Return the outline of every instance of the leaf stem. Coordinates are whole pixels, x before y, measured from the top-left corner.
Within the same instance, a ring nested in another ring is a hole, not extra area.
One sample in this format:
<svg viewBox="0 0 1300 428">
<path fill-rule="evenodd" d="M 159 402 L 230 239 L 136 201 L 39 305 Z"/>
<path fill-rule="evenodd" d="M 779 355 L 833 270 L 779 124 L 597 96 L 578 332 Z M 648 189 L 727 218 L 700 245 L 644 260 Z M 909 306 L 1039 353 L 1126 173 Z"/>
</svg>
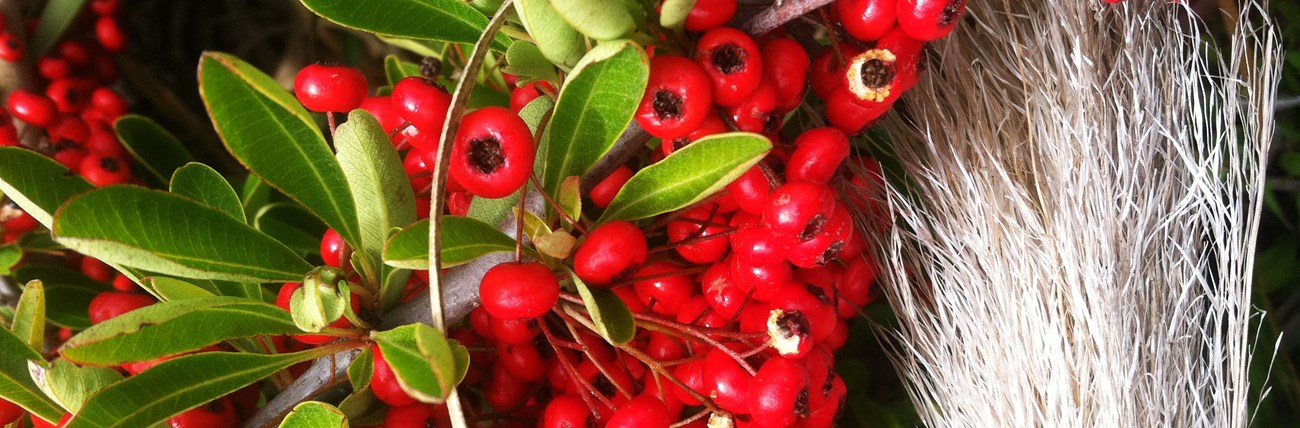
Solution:
<svg viewBox="0 0 1300 428">
<path fill-rule="evenodd" d="M 569 224 L 572 225 L 575 230 L 584 235 L 588 234 L 587 230 L 582 224 L 571 217 L 563 210 L 562 206 L 555 201 L 543 188 L 535 175 L 530 175 L 530 180 L 534 186 L 539 189 L 539 193 L 543 196 L 547 203 L 556 211 L 559 216 Z"/>
</svg>

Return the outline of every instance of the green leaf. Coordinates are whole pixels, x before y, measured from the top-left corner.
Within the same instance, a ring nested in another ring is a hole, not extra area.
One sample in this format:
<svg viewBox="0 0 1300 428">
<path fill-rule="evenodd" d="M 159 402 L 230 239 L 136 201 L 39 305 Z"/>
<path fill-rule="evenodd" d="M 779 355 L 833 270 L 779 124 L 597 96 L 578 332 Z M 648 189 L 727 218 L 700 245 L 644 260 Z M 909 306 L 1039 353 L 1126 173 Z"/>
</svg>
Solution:
<svg viewBox="0 0 1300 428">
<path fill-rule="evenodd" d="M 762 135 L 747 133 L 727 133 L 706 137 L 678 150 L 658 163 L 645 167 L 631 178 L 614 198 L 598 222 L 602 223 L 618 220 L 634 220 L 649 217 L 683 208 L 707 197 L 733 181 L 765 156 L 772 144 Z"/>
<path fill-rule="evenodd" d="M 94 188 L 91 184 L 56 161 L 31 150 L 15 147 L 0 147 L 0 191 L 15 202 L 35 219 L 48 228 L 53 224 L 53 214 L 64 202 L 76 195 Z"/>
<path fill-rule="evenodd" d="M 339 403 L 338 407 L 347 417 L 351 423 L 361 426 L 378 426 L 382 425 L 385 410 L 388 406 L 377 399 L 369 387 L 366 385 L 356 389 Z"/>
<path fill-rule="evenodd" d="M 569 176 L 581 176 L 608 152 L 630 122 L 647 84 L 648 70 L 646 55 L 636 44 L 624 41 L 602 44 L 588 53 L 563 85 L 541 149 L 545 151 L 544 169 L 541 175 L 544 191 L 555 195 L 562 181 Z"/>
<path fill-rule="evenodd" d="M 245 217 L 240 199 L 231 186 L 218 172 L 206 165 L 199 163 L 189 163 L 174 172 L 171 178 L 170 187 L 171 192 L 203 203 L 208 206 L 226 213 L 238 220 L 243 221 Z"/>
<path fill-rule="evenodd" d="M 576 176 L 572 176 L 565 179 L 561 184 L 557 198 L 559 206 L 570 218 L 577 219 L 581 218 L 582 211 L 581 206 L 582 196 L 580 192 L 580 177 Z"/>
<path fill-rule="evenodd" d="M 559 81 L 558 76 L 553 65 L 542 53 L 537 46 L 531 43 L 521 41 L 512 44 L 506 54 L 506 66 L 501 70 L 507 73 L 513 74 L 529 80 L 542 80 Z"/>
<path fill-rule="evenodd" d="M 571 253 L 577 243 L 576 239 L 566 231 L 552 231 L 545 221 L 532 212 L 526 210 L 523 214 L 524 232 L 538 252 L 552 259 L 542 258 L 548 265 L 553 264 L 551 259 L 565 260 Z M 515 213 L 519 214 L 516 208 Z"/>
<path fill-rule="evenodd" d="M 421 74 L 419 65 L 405 61 L 400 60 L 396 55 L 389 55 L 384 58 L 385 72 L 389 85 L 396 85 L 398 81 L 406 77 L 415 76 L 420 76 Z"/>
<path fill-rule="evenodd" d="M 626 8 L 616 3 L 612 4 L 606 0 L 549 0 L 557 13 L 567 22 L 583 34 L 596 40 L 607 41 L 621 38 L 629 33 L 636 27 L 631 15 Z"/>
<path fill-rule="evenodd" d="M 45 314 L 46 300 L 43 284 L 38 280 L 31 280 L 25 286 L 15 309 L 12 327 L 13 333 L 33 349 L 43 349 L 46 320 Z"/>
<path fill-rule="evenodd" d="M 553 7 L 545 0 L 517 0 L 514 4 L 516 11 L 525 27 L 536 43 L 543 56 L 551 62 L 567 70 L 571 69 L 579 61 L 586 49 L 582 35 L 565 21 Z"/>
<path fill-rule="evenodd" d="M 685 21 L 690 11 L 698 1 L 696 0 L 665 0 L 660 11 L 659 25 L 663 27 L 679 31 L 683 30 Z"/>
<path fill-rule="evenodd" d="M 15 279 L 21 282 L 28 282 L 38 280 L 42 281 L 46 297 L 46 316 L 48 321 L 57 326 L 80 330 L 91 326 L 88 314 L 89 302 L 100 293 L 110 289 L 107 285 L 99 283 L 85 276 L 80 272 L 51 266 L 28 265 L 17 269 L 14 273 Z"/>
<path fill-rule="evenodd" d="M 124 428 L 152 426 L 180 413 L 231 393 L 292 365 L 321 355 L 321 351 L 317 349 L 289 354 L 266 354 L 211 352 L 200 353 L 168 360 L 150 369 L 115 384 L 90 397 L 75 418 L 68 423 L 67 428 Z"/>
<path fill-rule="evenodd" d="M 5 245 L 0 245 L 0 275 L 11 275 L 13 268 L 23 259 L 23 248 L 17 244 L 9 244 Z"/>
<path fill-rule="evenodd" d="M 402 160 L 394 148 L 387 134 L 377 120 L 366 111 L 357 109 L 348 116 L 348 121 L 338 127 L 335 136 L 335 144 L 338 151 L 337 158 L 349 183 L 353 198 L 357 204 L 358 221 L 361 232 L 361 245 L 357 248 L 369 255 L 373 266 L 378 267 L 390 229 L 408 226 L 417 220 L 414 193 L 404 172 Z"/>
<path fill-rule="evenodd" d="M 263 181 L 287 195 L 315 214 L 355 247 L 361 242 L 355 204 L 343 172 L 313 119 L 291 94 L 282 88 L 270 77 L 239 59 L 223 53 L 207 52 L 199 62 L 200 91 L 217 130 L 230 152 Z"/>
<path fill-rule="evenodd" d="M 58 359 L 47 366 L 43 363 L 29 362 L 29 369 L 33 380 L 44 393 L 68 411 L 74 413 L 80 410 L 87 398 L 108 386 L 123 379 L 122 375 L 114 369 L 97 367 L 79 367 L 64 359 Z"/>
<path fill-rule="evenodd" d="M 188 163 L 193 161 L 193 157 L 179 139 L 151 119 L 143 116 L 129 114 L 121 117 L 114 124 L 114 129 L 123 145 L 133 156 L 148 175 L 159 183 L 167 183 L 175 170 Z"/>
<path fill-rule="evenodd" d="M 314 333 L 319 332 L 330 323 L 342 317 L 349 301 L 349 293 L 346 281 L 340 281 L 344 273 L 340 270 L 327 266 L 314 269 L 304 278 L 301 285 L 291 294 L 290 313 L 293 321 L 302 331 Z"/>
<path fill-rule="evenodd" d="M 329 404 L 315 401 L 306 401 L 298 404 L 284 419 L 279 426 L 283 428 L 349 428 L 348 418 L 337 408 Z"/>
<path fill-rule="evenodd" d="M 262 206 L 254 216 L 252 223 L 253 227 L 287 246 L 300 255 L 315 254 L 319 253 L 321 238 L 327 229 L 325 225 L 299 205 L 290 203 L 272 203 Z"/>
<path fill-rule="evenodd" d="M 497 252 L 512 252 L 515 248 L 515 241 L 492 226 L 467 217 L 444 215 L 442 219 L 442 252 L 444 268 L 469 262 L 485 254 Z M 428 269 L 428 220 L 422 220 L 393 236 L 386 249 L 384 256 L 385 263 L 391 266 L 408 269 Z"/>
<path fill-rule="evenodd" d="M 198 299 L 212 297 L 216 295 L 213 291 L 195 284 L 180 280 L 166 277 L 148 277 L 143 280 L 158 293 L 159 297 L 165 301 L 173 301 L 191 299 Z"/>
<path fill-rule="evenodd" d="M 0 328 L 0 397 L 21 407 L 44 419 L 56 421 L 65 413 L 63 409 L 43 393 L 33 381 L 29 373 L 28 360 L 45 361 L 38 353 L 7 329 Z"/>
<path fill-rule="evenodd" d="M 384 42 L 394 46 L 408 51 L 422 57 L 433 57 L 442 60 L 445 56 L 448 47 L 448 43 L 429 40 L 420 40 L 401 38 L 378 36 Z"/>
<path fill-rule="evenodd" d="M 626 344 L 635 337 L 635 321 L 631 312 L 621 299 L 609 289 L 588 287 L 576 274 L 569 272 L 574 285 L 582 299 L 598 333 L 612 344 Z"/>
<path fill-rule="evenodd" d="M 38 22 L 38 27 L 31 36 L 28 52 L 29 58 L 36 58 L 45 54 L 59 39 L 62 34 L 78 15 L 86 0 L 49 0 L 45 5 Z"/>
<path fill-rule="evenodd" d="M 349 380 L 354 390 L 359 390 L 369 385 L 373 372 L 374 355 L 370 347 L 365 347 L 353 362 L 349 366 L 347 371 Z"/>
<path fill-rule="evenodd" d="M 59 242 L 84 254 L 106 261 L 155 272 L 189 278 L 257 282 L 280 282 L 297 280 L 312 267 L 282 244 L 221 212 L 189 199 L 168 193 L 131 186 L 111 186 L 83 194 L 66 203 L 58 213 L 53 232 Z"/>
<path fill-rule="evenodd" d="M 270 197 L 273 189 L 255 175 L 249 175 L 243 185 L 240 194 L 241 205 L 246 217 L 245 219 L 248 224 L 254 224 L 256 216 L 260 213 L 263 207 L 270 203 Z"/>
<path fill-rule="evenodd" d="M 382 332 L 373 333 L 372 336 L 379 345 L 385 360 L 391 367 L 402 389 L 417 400 L 428 403 L 441 403 L 460 380 L 456 375 L 458 370 L 456 357 L 451 349 L 449 341 L 439 332 L 427 324 L 415 323 Z"/>
<path fill-rule="evenodd" d="M 145 361 L 192 351 L 230 339 L 263 335 L 301 334 L 286 311 L 272 304 L 242 298 L 225 296 L 211 297 L 162 302 L 127 313 L 95 325 L 71 338 L 60 349 L 60 354 L 65 358 L 81 364 L 114 365 L 126 362 Z"/>
<path fill-rule="evenodd" d="M 474 43 L 485 30 L 489 21 L 485 15 L 464 2 L 457 0 L 391 0 L 360 2 L 349 0 L 301 0 L 306 7 L 322 17 L 345 27 L 366 31 L 382 36 L 464 43 Z M 493 40 L 493 49 L 504 51 L 510 42 L 506 37 L 500 36 Z"/>
</svg>

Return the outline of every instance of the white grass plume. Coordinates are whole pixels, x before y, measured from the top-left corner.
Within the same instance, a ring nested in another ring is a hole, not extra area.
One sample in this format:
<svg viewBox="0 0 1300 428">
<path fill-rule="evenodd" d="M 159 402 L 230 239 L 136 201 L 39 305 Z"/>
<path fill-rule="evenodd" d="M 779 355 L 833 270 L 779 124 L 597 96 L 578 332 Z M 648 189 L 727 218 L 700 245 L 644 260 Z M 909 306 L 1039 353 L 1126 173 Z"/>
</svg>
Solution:
<svg viewBox="0 0 1300 428">
<path fill-rule="evenodd" d="M 910 119 L 890 123 L 907 184 L 896 183 L 884 193 L 896 223 L 880 241 L 881 283 L 900 320 L 897 330 L 883 333 L 925 425 L 981 427 L 1242 427 L 1248 425 L 1251 272 L 1263 185 L 1263 164 L 1272 132 L 1271 104 L 1277 92 L 1279 45 L 1259 3 L 1246 6 L 1231 47 L 1215 59 L 1201 38 L 1207 31 L 1184 6 L 1159 0 L 1133 0 L 1113 6 L 1099 0 L 972 0 L 969 19 L 938 48 L 940 57 L 908 99 Z"/>
</svg>

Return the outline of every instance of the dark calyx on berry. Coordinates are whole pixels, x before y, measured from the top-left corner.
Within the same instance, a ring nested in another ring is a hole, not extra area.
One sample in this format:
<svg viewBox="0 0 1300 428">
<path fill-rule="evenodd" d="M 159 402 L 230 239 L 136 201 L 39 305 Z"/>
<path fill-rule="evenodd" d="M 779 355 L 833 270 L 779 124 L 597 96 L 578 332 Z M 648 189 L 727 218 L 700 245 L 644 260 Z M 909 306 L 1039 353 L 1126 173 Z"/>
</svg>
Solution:
<svg viewBox="0 0 1300 428">
<path fill-rule="evenodd" d="M 954 21 L 961 16 L 961 7 L 964 2 L 955 0 L 949 2 L 942 10 L 938 23 L 940 27 L 946 27 L 954 24 Z"/>
<path fill-rule="evenodd" d="M 821 232 L 827 220 L 825 216 L 821 214 L 817 214 L 809 220 L 807 224 L 798 237 L 800 241 L 806 241 L 812 239 Z"/>
<path fill-rule="evenodd" d="M 745 65 L 744 50 L 734 43 L 728 43 L 717 48 L 714 52 L 712 58 L 713 65 L 719 70 L 725 74 L 733 74 L 743 69 Z"/>
<path fill-rule="evenodd" d="M 893 66 L 879 59 L 872 59 L 867 61 L 862 65 L 860 73 L 860 78 L 863 84 L 872 88 L 879 88 L 887 86 L 895 79 L 896 73 Z"/>
<path fill-rule="evenodd" d="M 495 137 L 488 137 L 471 140 L 470 145 L 469 158 L 472 165 L 479 171 L 484 174 L 491 174 L 502 166 L 505 160 L 501 148 L 501 144 Z"/>
<path fill-rule="evenodd" d="M 667 90 L 657 90 L 654 95 L 653 105 L 656 116 L 661 120 L 675 118 L 679 118 L 682 114 L 683 101 L 681 97 Z"/>
<path fill-rule="evenodd" d="M 120 164 L 118 160 L 112 157 L 108 156 L 100 157 L 100 166 L 105 170 L 111 172 L 116 172 L 120 169 Z"/>
</svg>

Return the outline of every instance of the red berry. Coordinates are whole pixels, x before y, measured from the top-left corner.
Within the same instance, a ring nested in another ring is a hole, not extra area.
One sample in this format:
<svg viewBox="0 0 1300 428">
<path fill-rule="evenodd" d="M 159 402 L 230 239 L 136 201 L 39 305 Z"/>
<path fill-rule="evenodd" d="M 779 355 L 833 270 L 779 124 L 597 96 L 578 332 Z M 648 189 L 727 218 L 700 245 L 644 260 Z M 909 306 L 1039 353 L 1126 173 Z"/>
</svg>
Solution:
<svg viewBox="0 0 1300 428">
<path fill-rule="evenodd" d="M 555 92 L 553 87 L 547 81 L 538 81 L 524 86 L 518 87 L 512 90 L 510 98 L 510 107 L 512 111 L 518 113 L 530 102 L 543 94 L 542 88 L 551 93 Z"/>
<path fill-rule="evenodd" d="M 838 318 L 830 296 L 826 295 L 823 289 L 814 285 L 790 282 L 779 289 L 774 295 L 771 301 L 772 313 L 782 312 L 787 314 L 796 312 L 802 314 L 808 323 L 810 336 L 814 342 L 820 342 L 830 335 L 834 328 Z"/>
<path fill-rule="evenodd" d="M 640 301 L 656 312 L 667 315 L 675 315 L 684 303 L 696 294 L 696 286 L 692 277 L 684 274 L 678 274 L 683 268 L 665 260 L 649 264 L 637 271 L 636 276 L 649 278 L 635 282 L 633 286 Z"/>
<path fill-rule="evenodd" d="M 85 65 L 90 63 L 92 59 L 92 53 L 84 46 L 79 42 L 71 40 L 65 40 L 56 47 L 59 56 L 69 61 L 72 65 L 77 66 Z"/>
<path fill-rule="evenodd" d="M 747 396 L 753 376 L 743 369 L 739 362 L 722 350 L 714 348 L 709 350 L 705 355 L 703 373 L 703 381 L 705 395 L 713 397 L 716 403 L 722 408 L 737 414 L 748 414 Z M 734 343 L 723 345 L 736 347 Z"/>
<path fill-rule="evenodd" d="M 71 114 L 61 114 L 46 130 L 52 140 L 61 140 L 70 141 L 79 144 L 84 144 L 90 135 L 90 130 L 86 123 L 76 116 Z"/>
<path fill-rule="evenodd" d="M 120 159 L 125 158 L 128 154 L 113 132 L 109 131 L 93 131 L 86 140 L 85 147 L 90 153 L 115 157 Z"/>
<path fill-rule="evenodd" d="M 538 427 L 543 428 L 580 428 L 587 427 L 592 418 L 592 413 L 585 403 L 583 399 L 576 395 L 566 394 L 555 397 L 547 404 Z"/>
<path fill-rule="evenodd" d="M 504 366 L 511 375 L 524 382 L 539 382 L 545 378 L 546 368 L 549 364 L 539 351 L 536 343 L 529 342 L 520 344 L 512 344 L 497 343 L 496 363 Z"/>
<path fill-rule="evenodd" d="M 866 42 L 878 40 L 893 28 L 897 19 L 896 7 L 900 0 L 838 0 L 835 5 L 842 24 L 847 33 L 856 39 Z"/>
<path fill-rule="evenodd" d="M 22 60 L 26 53 L 24 45 L 16 36 L 9 32 L 0 33 L 0 59 L 9 62 L 16 62 Z"/>
<path fill-rule="evenodd" d="M 665 405 L 661 400 L 649 395 L 639 395 L 617 409 L 610 418 L 605 426 L 609 428 L 667 428 L 675 420 L 675 415 L 670 415 Z"/>
<path fill-rule="evenodd" d="M 384 359 L 383 354 L 378 344 L 370 346 L 374 356 L 370 388 L 377 398 L 390 406 L 398 407 L 411 405 L 418 402 L 401 389 L 396 376 L 388 362 Z"/>
<path fill-rule="evenodd" d="M 820 232 L 832 213 L 836 201 L 834 192 L 826 185 L 805 181 L 795 181 L 781 186 L 771 192 L 768 205 L 762 213 L 762 222 L 776 234 L 795 237 L 797 242 L 807 241 Z"/>
<path fill-rule="evenodd" d="M 113 291 L 105 291 L 97 295 L 89 304 L 89 317 L 92 324 L 97 324 L 137 309 L 151 305 L 155 302 L 153 298 L 143 294 L 129 293 Z"/>
<path fill-rule="evenodd" d="M 46 94 L 55 104 L 59 112 L 70 113 L 81 111 L 92 101 L 94 86 L 90 81 L 76 78 L 64 78 L 52 81 L 46 88 Z"/>
<path fill-rule="evenodd" d="M 360 106 L 368 91 L 367 81 L 360 71 L 352 67 L 336 65 L 311 64 L 300 70 L 294 78 L 294 92 L 299 102 L 309 110 L 319 112 L 347 112 Z"/>
<path fill-rule="evenodd" d="M 327 229 L 322 238 L 320 245 L 320 254 L 325 264 L 337 268 L 341 268 L 344 261 L 342 258 L 347 249 L 347 244 L 339 234 L 333 229 Z"/>
<path fill-rule="evenodd" d="M 638 227 L 627 221 L 616 221 L 601 225 L 592 230 L 585 240 L 578 246 L 574 256 L 574 272 L 584 281 L 590 285 L 598 286 L 607 284 L 614 280 L 628 277 L 640 264 L 644 263 L 647 253 L 647 245 L 645 235 Z"/>
<path fill-rule="evenodd" d="M 846 209 L 837 204 L 831 215 L 818 233 L 810 239 L 795 243 L 788 252 L 788 258 L 795 266 L 807 269 L 824 265 L 829 262 L 836 259 L 850 236 L 854 226 L 851 216 Z"/>
<path fill-rule="evenodd" d="M 23 416 L 25 412 L 23 408 L 13 403 L 3 399 L 0 399 L 0 426 L 7 425 L 16 421 Z"/>
<path fill-rule="evenodd" d="M 111 16 L 102 16 L 96 21 L 95 30 L 96 37 L 100 44 L 109 52 L 120 52 L 125 46 L 127 41 L 127 37 L 122 31 L 115 17 Z"/>
<path fill-rule="evenodd" d="M 414 427 L 439 428 L 451 426 L 450 418 L 445 405 L 436 405 L 420 403 L 410 404 L 411 405 L 389 407 L 385 414 L 382 426 L 386 428 L 399 428 Z"/>
<path fill-rule="evenodd" d="M 433 135 L 437 135 L 441 133 L 452 96 L 425 77 L 411 76 L 402 79 L 395 85 L 391 96 L 393 105 L 400 117 L 422 132 Z M 462 127 L 466 125 L 462 121 Z"/>
<path fill-rule="evenodd" d="M 705 391 L 704 372 L 705 364 L 704 360 L 694 360 L 686 363 L 679 364 L 673 368 L 673 375 L 676 377 L 691 390 L 699 392 L 707 396 L 707 391 Z M 684 404 L 692 406 L 700 405 L 702 402 L 688 391 L 675 384 L 670 387 L 676 397 Z"/>
<path fill-rule="evenodd" d="M 850 153 L 850 145 L 847 136 L 842 132 L 834 128 L 823 127 L 806 131 L 794 141 L 795 149 L 788 160 L 785 172 L 788 180 L 795 181 L 803 180 L 823 183 L 827 183 Z"/>
<path fill-rule="evenodd" d="M 175 416 L 168 420 L 168 425 L 173 428 L 224 428 L 236 425 L 239 421 L 233 405 L 228 398 L 223 397 Z"/>
<path fill-rule="evenodd" d="M 128 182 L 132 177 L 131 169 L 129 163 L 121 158 L 99 154 L 92 154 L 81 160 L 78 171 L 85 179 L 95 186 L 100 187 Z"/>
<path fill-rule="evenodd" d="M 697 44 L 694 59 L 705 71 L 712 82 L 714 103 L 720 106 L 727 107 L 738 105 L 761 84 L 763 75 L 761 54 L 759 48 L 749 36 L 738 30 L 726 27 L 720 27 L 711 30 L 704 34 Z"/>
<path fill-rule="evenodd" d="M 726 109 L 729 117 L 739 131 L 769 134 L 773 133 L 780 129 L 784 115 L 779 109 L 780 97 L 774 84 L 764 78 L 761 84 L 754 90 L 740 103 Z"/>
<path fill-rule="evenodd" d="M 833 48 L 828 48 L 813 61 L 810 81 L 813 91 L 820 99 L 828 101 L 836 89 L 844 85 L 844 72 L 849 60 L 860 53 L 862 49 L 850 43 L 838 43 L 840 55 L 837 57 Z"/>
<path fill-rule="evenodd" d="M 743 263 L 751 265 L 764 265 L 778 262 L 786 258 L 789 250 L 789 240 L 775 234 L 766 227 L 758 225 L 740 227 L 731 237 L 731 246 L 735 256 Z"/>
<path fill-rule="evenodd" d="M 692 209 L 682 214 L 679 219 L 668 223 L 667 230 L 669 240 L 676 252 L 685 260 L 698 264 L 706 264 L 716 262 L 726 255 L 729 248 L 729 240 L 719 235 L 728 232 L 731 228 L 725 225 L 730 219 L 729 215 L 717 214 L 718 209 L 716 204 L 707 204 Z"/>
<path fill-rule="evenodd" d="M 519 344 L 531 342 L 541 332 L 535 319 L 530 318 L 511 320 L 506 320 L 494 317 L 489 317 L 489 325 L 491 329 L 492 335 L 498 342 L 508 344 Z"/>
<path fill-rule="evenodd" d="M 99 260 L 95 258 L 87 256 L 82 256 L 80 263 L 80 270 L 87 277 L 100 282 L 109 282 L 114 280 L 114 273 L 111 267 Z"/>
<path fill-rule="evenodd" d="M 530 129 L 518 115 L 505 108 L 492 106 L 482 108 L 465 115 L 456 133 L 449 171 L 465 189 L 476 196 L 488 198 L 499 198 L 509 195 L 519 189 L 532 173 L 536 149 Z"/>
<path fill-rule="evenodd" d="M 732 278 L 739 287 L 747 293 L 752 293 L 753 298 L 762 301 L 768 301 L 779 287 L 793 278 L 793 269 L 789 263 L 785 261 L 758 265 L 747 263 L 734 256 L 729 259 Z"/>
<path fill-rule="evenodd" d="M 83 148 L 73 142 L 64 140 L 51 140 L 51 152 L 50 157 L 69 169 L 72 172 L 79 173 L 82 166 L 82 162 L 86 158 L 87 154 Z"/>
<path fill-rule="evenodd" d="M 512 376 L 503 365 L 497 364 L 491 367 L 491 374 L 484 388 L 484 393 L 487 402 L 495 409 L 501 411 L 511 410 L 520 405 L 527 399 L 533 388 L 527 383 Z"/>
<path fill-rule="evenodd" d="M 699 65 L 685 58 L 671 55 L 657 55 L 650 61 L 650 72 L 647 86 L 636 113 L 637 122 L 651 135 L 665 140 L 685 136 L 700 125 L 709 115 L 713 106 L 711 83 L 709 77 Z"/>
<path fill-rule="evenodd" d="M 923 41 L 932 41 L 945 37 L 953 30 L 964 13 L 966 8 L 966 0 L 899 0 L 897 13 L 899 26 L 915 39 Z"/>
<path fill-rule="evenodd" d="M 860 104 L 855 96 L 844 86 L 835 89 L 826 103 L 826 114 L 828 122 L 834 127 L 847 134 L 854 135 L 871 126 L 893 107 L 891 103 L 876 103 L 872 106 L 867 107 Z"/>
<path fill-rule="evenodd" d="M 8 231 L 15 231 L 23 233 L 33 230 L 40 226 L 40 223 L 26 211 L 22 211 L 12 200 L 7 200 L 5 208 L 18 212 L 17 216 L 11 218 L 2 223 L 3 228 Z"/>
<path fill-rule="evenodd" d="M 134 292 L 139 290 L 136 283 L 126 276 L 122 274 L 115 274 L 111 283 L 112 287 L 116 290 L 124 292 Z"/>
<path fill-rule="evenodd" d="M 632 170 L 626 166 L 620 166 L 603 180 L 593 187 L 588 195 L 595 204 L 601 208 L 606 208 L 625 184 L 634 174 Z"/>
<path fill-rule="evenodd" d="M 403 120 L 398 113 L 391 100 L 391 96 L 372 96 L 364 99 L 359 108 L 364 109 L 375 117 L 385 131 L 390 133 L 395 130 L 402 124 Z"/>
<path fill-rule="evenodd" d="M 701 281 L 701 286 L 705 299 L 712 310 L 722 317 L 733 320 L 748 298 L 748 294 L 732 281 L 729 263 L 721 262 L 712 265 L 703 275 Z"/>
<path fill-rule="evenodd" d="M 750 386 L 748 394 L 748 407 L 753 418 L 762 422 L 764 427 L 781 428 L 792 426 L 797 419 L 806 417 L 810 414 L 809 401 L 809 383 L 807 370 L 800 364 L 790 359 L 777 357 L 768 359 L 759 370 Z"/>
<path fill-rule="evenodd" d="M 684 23 L 684 28 L 689 31 L 702 32 L 724 25 L 732 19 L 737 9 L 737 0 L 697 0 L 689 12 Z"/>
<path fill-rule="evenodd" d="M 785 112 L 792 111 L 802 102 L 807 84 L 807 79 L 811 64 L 808 54 L 800 44 L 789 38 L 779 37 L 764 42 L 761 48 L 764 76 L 775 85 L 779 96 L 778 110 Z"/>
<path fill-rule="evenodd" d="M 877 274 L 874 265 L 861 258 L 853 258 L 849 262 L 836 284 L 838 300 L 837 310 L 840 318 L 850 318 L 856 315 L 856 308 L 864 307 L 872 302 L 874 298 L 872 294 L 874 282 Z"/>
<path fill-rule="evenodd" d="M 90 9 L 97 15 L 112 15 L 116 13 L 121 4 L 121 0 L 90 0 Z"/>
<path fill-rule="evenodd" d="M 67 77 L 70 73 L 70 66 L 66 60 L 50 56 L 44 56 L 37 60 L 37 68 L 40 75 L 46 79 L 52 81 Z"/>
<path fill-rule="evenodd" d="M 723 133 L 730 131 L 728 127 L 716 113 L 711 111 L 710 113 L 698 127 L 685 136 L 663 141 L 660 146 L 660 154 L 665 157 L 686 146 L 702 138 L 712 135 Z"/>
<path fill-rule="evenodd" d="M 726 187 L 740 209 L 750 213 L 759 214 L 766 208 L 770 191 L 770 185 L 760 166 L 752 167 Z"/>
<path fill-rule="evenodd" d="M 558 281 L 549 267 L 539 262 L 508 262 L 494 266 L 486 272 L 480 285 L 480 296 L 484 309 L 494 317 L 510 320 L 538 317 L 548 312 L 558 301 L 560 291 Z"/>
<path fill-rule="evenodd" d="M 57 118 L 57 106 L 54 101 L 44 96 L 23 89 L 19 89 L 10 93 L 8 100 L 8 110 L 18 119 L 35 126 L 44 127 L 52 123 Z"/>
<path fill-rule="evenodd" d="M 34 427 L 37 428 L 64 428 L 73 416 L 71 413 L 65 413 L 58 421 L 57 423 L 52 423 L 33 415 L 31 419 Z"/>
<path fill-rule="evenodd" d="M 94 90 L 91 95 L 91 106 L 96 109 L 102 112 L 107 120 L 111 122 L 115 120 L 126 113 L 128 109 L 128 104 L 126 100 L 123 96 L 112 89 L 107 87 L 99 87 Z"/>
</svg>

